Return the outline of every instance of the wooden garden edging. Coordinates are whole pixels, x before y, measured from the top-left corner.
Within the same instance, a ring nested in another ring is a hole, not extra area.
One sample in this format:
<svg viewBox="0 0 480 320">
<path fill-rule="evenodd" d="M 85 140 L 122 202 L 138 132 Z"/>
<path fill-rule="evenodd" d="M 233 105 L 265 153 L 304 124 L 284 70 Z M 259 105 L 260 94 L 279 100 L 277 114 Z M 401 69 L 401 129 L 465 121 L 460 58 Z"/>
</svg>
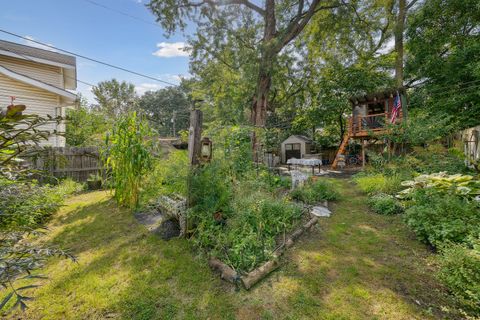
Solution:
<svg viewBox="0 0 480 320">
<path fill-rule="evenodd" d="M 214 271 L 218 271 L 220 274 L 222 279 L 235 284 L 239 281 L 241 281 L 246 289 L 249 289 L 269 274 L 280 266 L 279 258 L 288 248 L 292 247 L 294 243 L 304 232 L 308 230 L 317 223 L 319 218 L 314 216 L 308 221 L 302 225 L 289 235 L 281 246 L 276 249 L 272 259 L 245 275 L 241 276 L 232 268 L 216 258 L 211 258 L 209 261 L 209 265 Z"/>
</svg>

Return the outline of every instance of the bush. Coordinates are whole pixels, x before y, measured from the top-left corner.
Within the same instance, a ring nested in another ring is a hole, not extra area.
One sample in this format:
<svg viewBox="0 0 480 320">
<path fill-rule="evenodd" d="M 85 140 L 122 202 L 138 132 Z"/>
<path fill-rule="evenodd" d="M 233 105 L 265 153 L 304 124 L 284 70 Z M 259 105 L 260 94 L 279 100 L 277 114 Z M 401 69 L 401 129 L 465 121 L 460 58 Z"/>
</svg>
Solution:
<svg viewBox="0 0 480 320">
<path fill-rule="evenodd" d="M 402 180 L 401 176 L 397 175 L 393 175 L 389 176 L 379 173 L 375 174 L 369 175 L 355 175 L 354 180 L 362 191 L 368 194 L 382 193 L 389 194 L 394 194 L 401 190 L 402 188 L 401 184 Z"/>
<path fill-rule="evenodd" d="M 382 194 L 376 194 L 369 198 L 368 203 L 371 207 L 373 211 L 379 214 L 391 215 L 395 214 L 399 214 L 403 212 L 403 207 L 396 198 L 390 195 L 381 193 Z"/>
<path fill-rule="evenodd" d="M 290 189 L 291 187 L 291 179 L 288 177 L 280 176 L 271 172 L 267 170 L 263 170 L 259 173 L 258 178 L 260 179 L 256 180 L 264 184 L 266 188 L 270 191 L 274 191 L 278 189 Z"/>
<path fill-rule="evenodd" d="M 419 161 L 418 165 L 414 168 L 416 172 L 423 173 L 429 173 L 445 171 L 451 174 L 466 172 L 468 172 L 468 169 L 465 165 L 464 156 L 459 156 L 457 149 L 447 149 L 440 144 L 432 144 L 425 148 L 421 147 L 414 148 L 413 156 Z"/>
<path fill-rule="evenodd" d="M 457 299 L 466 313 L 475 316 L 480 316 L 480 238 L 473 240 L 470 246 L 456 244 L 447 246 L 437 258 L 440 268 L 438 274 L 439 278 Z"/>
<path fill-rule="evenodd" d="M 176 150 L 169 153 L 168 158 L 164 159 L 156 160 L 151 171 L 146 176 L 142 184 L 140 195 L 140 206 L 143 206 L 147 204 L 151 201 L 157 200 L 160 195 L 167 195 L 178 194 L 184 196 L 187 194 L 187 180 L 189 169 L 187 152 L 183 150 Z"/>
<path fill-rule="evenodd" d="M 192 189 L 191 201 L 193 205 L 189 213 L 190 221 L 194 224 L 195 232 L 192 239 L 196 245 L 208 251 L 210 255 L 220 259 L 240 272 L 249 272 L 260 264 L 270 259 L 276 247 L 276 237 L 292 229 L 302 216 L 302 211 L 300 207 L 284 199 L 277 198 L 270 190 L 269 184 L 264 181 L 267 177 L 257 179 L 255 171 L 251 172 L 242 171 L 243 178 L 237 180 L 228 175 L 231 171 L 229 163 L 223 160 L 218 160 L 197 169 L 197 173 L 190 178 Z M 274 182 L 279 184 L 284 182 Z"/>
<path fill-rule="evenodd" d="M 210 251 L 211 255 L 217 257 L 240 272 L 248 272 L 271 258 L 276 247 L 276 236 L 289 231 L 302 216 L 301 208 L 284 200 L 276 199 L 266 192 L 252 192 L 249 196 L 243 196 L 244 192 L 239 192 L 242 196 L 237 197 L 231 202 L 228 211 L 219 211 L 215 212 L 195 208 L 193 216 L 196 223 L 196 232 L 194 238 L 195 243 L 199 246 Z"/>
<path fill-rule="evenodd" d="M 75 181 L 69 178 L 63 180 L 62 179 L 56 188 L 61 195 L 65 197 L 70 195 L 77 194 L 85 190 L 85 185 L 81 183 Z"/>
<path fill-rule="evenodd" d="M 307 204 L 315 204 L 321 201 L 330 200 L 334 200 L 338 199 L 339 195 L 335 189 L 334 185 L 324 180 L 320 180 L 316 181 L 308 180 L 304 186 L 294 189 L 290 194 L 292 198 L 298 201 L 301 201 Z"/>
<path fill-rule="evenodd" d="M 224 163 L 220 161 L 215 161 L 210 164 L 203 167 L 198 168 L 194 175 L 190 176 L 191 190 L 190 201 L 197 211 L 204 213 L 209 212 L 211 217 L 217 211 L 225 212 L 228 211 L 233 194 L 233 186 L 232 181 L 228 179 L 228 169 Z"/>
<path fill-rule="evenodd" d="M 411 205 L 405 212 L 406 223 L 416 234 L 419 239 L 432 245 L 438 247 L 447 242 L 460 243 L 465 242 L 468 236 L 478 231 L 480 227 L 480 209 L 478 203 L 468 201 L 453 195 L 440 194 L 432 190 L 419 189 L 414 193 Z"/>
<path fill-rule="evenodd" d="M 43 223 L 61 206 L 63 202 L 64 192 L 57 188 L 49 186 L 40 186 L 36 184 L 4 180 L 0 180 L 0 229 L 10 229 L 18 227 L 25 227 L 34 228 Z"/>
</svg>

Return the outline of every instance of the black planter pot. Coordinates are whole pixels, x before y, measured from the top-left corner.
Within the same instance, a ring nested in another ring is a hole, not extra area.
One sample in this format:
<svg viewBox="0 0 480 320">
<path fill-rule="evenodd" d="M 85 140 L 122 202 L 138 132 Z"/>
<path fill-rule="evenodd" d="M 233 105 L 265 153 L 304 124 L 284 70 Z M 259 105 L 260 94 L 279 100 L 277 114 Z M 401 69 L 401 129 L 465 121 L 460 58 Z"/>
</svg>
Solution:
<svg viewBox="0 0 480 320">
<path fill-rule="evenodd" d="M 102 188 L 102 181 L 100 180 L 87 180 L 87 185 L 89 190 L 98 190 Z"/>
</svg>

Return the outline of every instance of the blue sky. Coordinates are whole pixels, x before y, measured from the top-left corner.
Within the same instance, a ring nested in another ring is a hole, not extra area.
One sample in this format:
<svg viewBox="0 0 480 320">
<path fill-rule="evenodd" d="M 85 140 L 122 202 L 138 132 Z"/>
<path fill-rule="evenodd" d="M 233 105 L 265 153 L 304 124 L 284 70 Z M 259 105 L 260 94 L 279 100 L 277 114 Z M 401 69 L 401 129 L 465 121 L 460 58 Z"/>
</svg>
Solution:
<svg viewBox="0 0 480 320">
<path fill-rule="evenodd" d="M 67 50 L 91 57 L 178 84 L 180 76 L 188 76 L 188 56 L 181 48 L 186 40 L 181 33 L 166 38 L 162 29 L 154 25 L 155 21 L 154 17 L 145 7 L 141 0 L 90 0 L 103 5 L 116 9 L 144 20 L 140 21 L 103 8 L 95 5 L 86 0 L 1 0 L 0 28 Z M 115 78 L 135 83 L 139 95 L 150 89 L 154 90 L 165 86 L 160 83 L 97 64 L 77 57 L 78 79 L 94 84 L 100 81 Z M 92 102 L 92 96 L 88 86 L 78 83 L 78 90 Z M 0 33 L 0 39 L 26 44 L 32 43 Z"/>
</svg>

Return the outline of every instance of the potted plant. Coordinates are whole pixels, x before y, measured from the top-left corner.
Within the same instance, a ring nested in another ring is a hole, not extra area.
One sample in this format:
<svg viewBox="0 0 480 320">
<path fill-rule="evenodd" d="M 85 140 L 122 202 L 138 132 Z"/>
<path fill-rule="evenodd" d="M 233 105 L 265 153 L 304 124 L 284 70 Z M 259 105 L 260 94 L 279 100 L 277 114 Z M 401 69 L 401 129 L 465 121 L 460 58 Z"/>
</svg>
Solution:
<svg viewBox="0 0 480 320">
<path fill-rule="evenodd" d="M 102 179 L 100 175 L 98 174 L 91 174 L 87 180 L 87 185 L 89 190 L 98 190 L 102 188 Z"/>
</svg>

